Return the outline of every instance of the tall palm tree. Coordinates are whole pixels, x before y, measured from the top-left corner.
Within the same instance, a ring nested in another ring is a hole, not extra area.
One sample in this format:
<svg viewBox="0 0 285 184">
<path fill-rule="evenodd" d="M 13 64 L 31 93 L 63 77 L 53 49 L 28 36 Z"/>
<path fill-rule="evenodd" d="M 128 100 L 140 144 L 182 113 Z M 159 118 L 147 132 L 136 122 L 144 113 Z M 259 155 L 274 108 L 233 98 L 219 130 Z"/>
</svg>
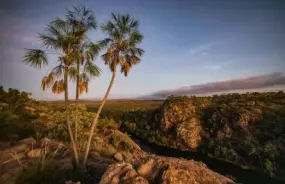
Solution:
<svg viewBox="0 0 285 184">
<path fill-rule="evenodd" d="M 99 42 L 100 47 L 107 47 L 107 52 L 101 56 L 107 65 L 108 65 L 112 73 L 112 77 L 111 80 L 101 104 L 98 109 L 91 126 L 88 140 L 87 145 L 85 152 L 84 159 L 84 164 L 86 164 L 87 159 L 89 152 L 92 139 L 96 125 L 103 107 L 107 99 L 113 84 L 116 76 L 117 66 L 120 65 L 121 67 L 121 72 L 126 76 L 127 76 L 132 66 L 137 64 L 141 61 L 140 56 L 143 56 L 144 50 L 137 48 L 137 44 L 141 43 L 143 36 L 138 30 L 139 26 L 139 21 L 133 18 L 128 15 L 116 15 L 112 13 L 111 19 L 102 25 L 102 31 L 108 35 L 109 37 Z"/>
<path fill-rule="evenodd" d="M 68 78 L 70 70 L 70 66 L 72 65 L 76 58 L 76 50 L 74 46 L 78 43 L 78 36 L 74 35 L 73 26 L 63 19 L 58 18 L 47 25 L 47 26 L 44 34 L 39 34 L 39 36 L 42 46 L 58 54 L 58 58 L 57 62 L 58 64 L 47 76 L 43 78 L 42 82 L 42 86 L 43 90 L 48 87 L 52 87 L 53 92 L 59 93 L 64 91 L 66 111 L 66 118 L 68 130 L 72 145 L 75 158 L 78 165 L 79 163 L 77 148 L 74 139 L 70 123 L 67 112 L 68 100 Z M 23 60 L 28 64 L 36 68 L 40 68 L 44 65 L 48 64 L 47 54 L 45 51 L 38 49 L 28 49 L 25 55 Z M 56 79 L 60 78 L 60 80 Z"/>
<path fill-rule="evenodd" d="M 77 105 L 79 98 L 79 96 L 83 91 L 88 92 L 88 84 L 91 77 L 98 77 L 101 72 L 100 68 L 96 65 L 91 62 L 98 53 L 99 53 L 99 49 L 96 45 L 89 42 L 87 36 L 86 38 L 86 33 L 90 30 L 97 28 L 97 23 L 94 15 L 92 11 L 83 6 L 84 7 L 76 7 L 74 6 L 72 10 L 68 10 L 66 16 L 67 21 L 73 26 L 73 30 L 78 38 L 77 52 L 76 67 L 72 69 L 75 72 L 71 72 L 72 76 L 76 81 L 76 96 L 75 100 L 76 106 L 76 118 L 74 128 L 75 128 L 74 133 L 75 141 L 77 141 L 77 119 L 78 109 Z M 85 66 L 81 74 L 81 65 Z"/>
</svg>

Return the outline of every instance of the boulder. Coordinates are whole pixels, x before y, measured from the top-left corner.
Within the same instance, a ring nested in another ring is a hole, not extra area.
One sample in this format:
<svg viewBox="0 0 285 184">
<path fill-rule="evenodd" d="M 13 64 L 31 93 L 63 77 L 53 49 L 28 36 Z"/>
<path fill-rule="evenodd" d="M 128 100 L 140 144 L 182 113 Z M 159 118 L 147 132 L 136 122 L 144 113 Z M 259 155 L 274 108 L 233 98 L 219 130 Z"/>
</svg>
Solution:
<svg viewBox="0 0 285 184">
<path fill-rule="evenodd" d="M 48 138 L 43 138 L 41 141 L 41 143 L 43 146 L 57 148 L 62 148 L 66 146 L 61 142 L 54 140 L 52 140 Z"/>
<path fill-rule="evenodd" d="M 120 162 L 123 161 L 123 157 L 121 153 L 117 152 L 113 155 L 113 156 L 115 160 Z"/>
<path fill-rule="evenodd" d="M 120 183 L 129 184 L 148 184 L 148 181 L 144 178 L 138 175 L 136 171 L 133 169 L 132 165 L 125 163 L 121 163 L 117 164 L 114 164 L 109 167 L 102 177 L 99 184 L 116 184 Z"/>
<path fill-rule="evenodd" d="M 139 168 L 137 170 L 138 174 L 144 177 L 145 178 L 149 178 L 154 174 L 155 170 L 155 160 L 153 159 L 149 159 L 147 162 L 139 166 Z"/>
<path fill-rule="evenodd" d="M 28 158 L 32 159 L 33 158 L 38 158 L 42 156 L 43 154 L 43 153 L 42 149 L 38 148 L 36 149 L 34 149 L 28 152 L 27 154 Z"/>
</svg>

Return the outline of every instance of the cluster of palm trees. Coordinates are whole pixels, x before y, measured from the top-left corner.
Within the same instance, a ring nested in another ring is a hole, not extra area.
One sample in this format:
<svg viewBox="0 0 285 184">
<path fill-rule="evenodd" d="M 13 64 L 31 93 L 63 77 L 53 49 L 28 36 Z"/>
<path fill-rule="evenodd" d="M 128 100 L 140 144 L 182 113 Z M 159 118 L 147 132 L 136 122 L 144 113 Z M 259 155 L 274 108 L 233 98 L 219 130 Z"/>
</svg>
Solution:
<svg viewBox="0 0 285 184">
<path fill-rule="evenodd" d="M 27 49 L 23 61 L 35 68 L 41 68 L 45 65 L 49 65 L 48 54 L 57 54 L 58 58 L 56 62 L 57 65 L 42 79 L 42 89 L 51 88 L 54 93 L 64 93 L 66 109 L 68 105 L 68 82 L 71 80 L 76 81 L 76 104 L 80 94 L 84 92 L 88 93 L 88 85 L 91 79 L 100 75 L 101 71 L 99 67 L 93 62 L 98 54 L 104 49 L 106 50 L 102 56 L 102 58 L 112 73 L 112 77 L 109 85 L 91 125 L 87 144 L 82 162 L 79 160 L 79 156 L 77 142 L 77 123 L 75 123 L 75 131 L 73 132 L 66 112 L 66 121 L 75 159 L 78 166 L 85 166 L 89 152 L 94 131 L 102 109 L 107 99 L 115 79 L 117 71 L 117 66 L 120 66 L 121 71 L 126 77 L 132 66 L 139 63 L 144 51 L 136 46 L 143 41 L 143 36 L 139 31 L 139 21 L 133 18 L 129 15 L 111 14 L 111 19 L 101 24 L 101 30 L 108 36 L 104 40 L 93 43 L 88 38 L 89 31 L 97 28 L 97 22 L 92 11 L 84 7 L 74 7 L 70 10 L 67 10 L 65 18 L 58 18 L 48 24 L 44 34 L 39 34 L 39 38 L 42 45 L 46 50 L 36 49 Z"/>
</svg>

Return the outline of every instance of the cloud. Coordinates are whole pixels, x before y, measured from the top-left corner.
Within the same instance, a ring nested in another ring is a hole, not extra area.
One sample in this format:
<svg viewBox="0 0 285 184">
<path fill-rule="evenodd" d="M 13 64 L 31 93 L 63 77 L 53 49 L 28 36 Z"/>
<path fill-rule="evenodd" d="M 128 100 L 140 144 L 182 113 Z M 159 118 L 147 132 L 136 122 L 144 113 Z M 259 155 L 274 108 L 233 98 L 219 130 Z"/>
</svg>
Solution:
<svg viewBox="0 0 285 184">
<path fill-rule="evenodd" d="M 190 50 L 189 53 L 192 55 L 200 54 L 205 55 L 209 54 L 206 52 L 205 51 L 211 48 L 213 44 L 211 43 L 206 43 L 208 44 L 203 44 L 196 47 Z"/>
<path fill-rule="evenodd" d="M 222 69 L 223 67 L 232 63 L 234 62 L 230 60 L 231 61 L 227 61 L 215 64 L 209 64 L 204 66 L 205 69 L 213 71 Z"/>
<path fill-rule="evenodd" d="M 165 90 L 154 93 L 146 97 L 147 98 L 157 98 L 162 99 L 167 98 L 167 96 L 173 95 L 182 96 L 187 95 L 185 96 L 198 95 L 209 94 L 234 91 L 237 92 L 240 90 L 251 90 L 249 91 L 256 90 L 261 90 L 265 88 L 273 87 L 279 85 L 283 85 L 284 89 L 285 89 L 284 84 L 285 86 L 285 75 L 279 72 L 278 73 L 274 73 L 266 75 L 253 76 L 251 77 L 234 79 L 234 80 L 219 81 L 196 85 L 189 86 L 185 86 L 177 89 L 171 90 Z"/>
</svg>

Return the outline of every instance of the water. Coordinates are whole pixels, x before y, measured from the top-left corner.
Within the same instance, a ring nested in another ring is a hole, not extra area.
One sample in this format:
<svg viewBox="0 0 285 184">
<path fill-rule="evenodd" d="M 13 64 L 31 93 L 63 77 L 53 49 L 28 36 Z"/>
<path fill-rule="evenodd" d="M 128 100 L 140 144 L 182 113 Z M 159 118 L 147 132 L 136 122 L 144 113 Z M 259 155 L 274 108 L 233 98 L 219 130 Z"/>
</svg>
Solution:
<svg viewBox="0 0 285 184">
<path fill-rule="evenodd" d="M 192 159 L 196 161 L 200 161 L 206 164 L 208 168 L 212 170 L 225 176 L 232 176 L 237 183 L 250 184 L 284 184 L 285 182 L 268 176 L 263 173 L 251 170 L 243 169 L 240 167 L 236 165 L 223 161 L 217 159 L 211 158 L 200 153 L 196 153 L 184 151 L 180 151 L 175 149 L 169 148 L 163 146 L 159 146 L 155 144 L 148 143 L 147 141 L 143 140 L 138 137 L 134 136 L 130 137 L 141 147 L 141 149 L 147 152 L 154 154 L 163 156 L 183 158 L 188 159 Z"/>
</svg>

